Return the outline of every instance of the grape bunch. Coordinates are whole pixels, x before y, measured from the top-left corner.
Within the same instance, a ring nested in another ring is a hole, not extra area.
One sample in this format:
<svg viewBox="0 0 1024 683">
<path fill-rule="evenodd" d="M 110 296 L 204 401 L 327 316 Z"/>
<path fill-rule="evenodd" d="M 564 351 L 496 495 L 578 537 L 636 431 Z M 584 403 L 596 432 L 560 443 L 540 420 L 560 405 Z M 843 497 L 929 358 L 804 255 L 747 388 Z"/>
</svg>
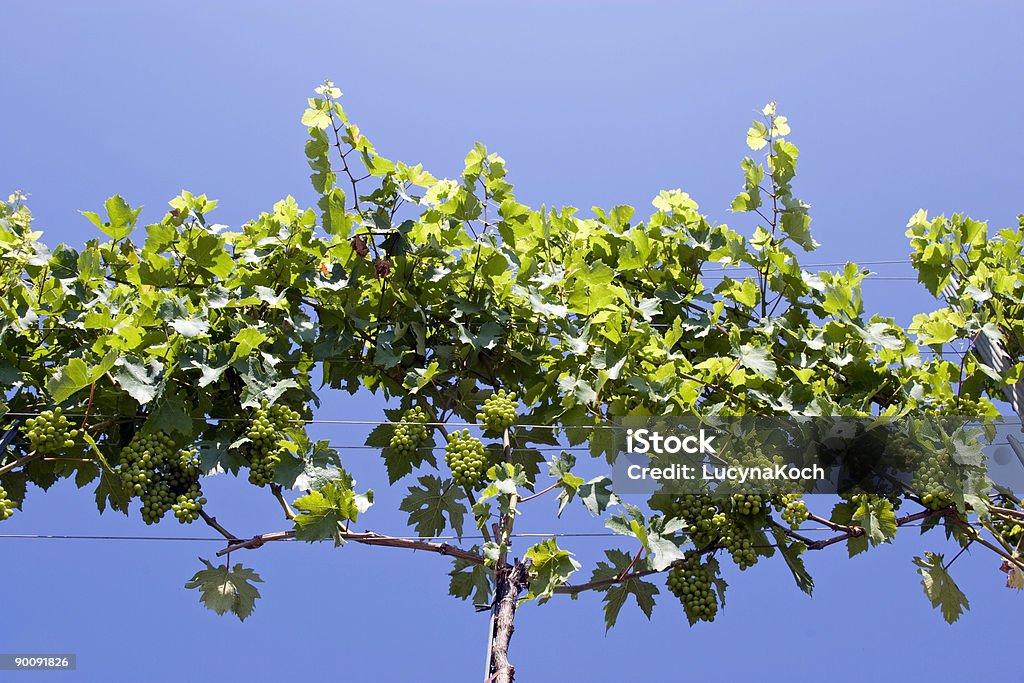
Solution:
<svg viewBox="0 0 1024 683">
<path fill-rule="evenodd" d="M 754 515 L 761 512 L 763 499 L 761 495 L 757 494 L 734 493 L 731 497 L 732 510 L 738 514 L 745 515 Z"/>
<path fill-rule="evenodd" d="M 953 492 L 950 487 L 947 479 L 950 465 L 947 458 L 937 452 L 922 454 L 915 464 L 912 481 L 913 488 L 919 494 L 924 505 L 932 509 L 939 509 L 950 506 L 953 501 Z"/>
<path fill-rule="evenodd" d="M 264 399 L 254 413 L 246 434 L 250 442 L 247 455 L 250 463 L 249 482 L 262 487 L 272 482 L 276 465 L 280 460 L 282 449 L 281 443 L 282 432 L 301 419 L 299 413 L 284 405 L 276 404 L 271 406 L 268 400 Z"/>
<path fill-rule="evenodd" d="M 191 523 L 199 518 L 202 507 L 206 501 L 202 494 L 199 482 L 199 478 L 201 471 L 198 453 L 195 449 L 191 449 L 178 452 L 177 467 L 173 469 L 169 479 L 169 484 L 172 491 L 178 492 L 175 503 L 171 505 L 171 509 L 180 523 Z"/>
<path fill-rule="evenodd" d="M 684 494 L 669 502 L 666 511 L 670 517 L 687 521 L 692 525 L 702 521 L 710 520 L 717 510 L 709 496 L 694 494 Z"/>
<path fill-rule="evenodd" d="M 1021 544 L 1021 539 L 1024 534 L 1024 523 L 1021 519 L 993 515 L 992 528 L 1005 541 L 1011 545 L 1016 545 Z M 1011 510 L 1016 510 L 1014 503 L 1010 501 L 1006 501 L 1001 504 Z"/>
<path fill-rule="evenodd" d="M 712 536 L 713 528 L 711 522 L 717 511 L 713 501 L 709 496 L 694 494 L 684 494 L 672 500 L 665 508 L 666 516 L 670 518 L 683 520 L 687 525 L 684 529 L 699 548 L 708 545 L 714 540 Z"/>
<path fill-rule="evenodd" d="M 712 586 L 712 577 L 707 567 L 701 564 L 698 557 L 692 557 L 673 567 L 668 574 L 667 585 L 670 591 L 680 600 L 688 617 L 691 622 L 702 621 L 713 621 L 718 609 L 717 597 Z"/>
<path fill-rule="evenodd" d="M 62 413 L 60 406 L 50 410 L 42 411 L 37 417 L 28 419 L 25 424 L 24 428 L 32 450 L 43 456 L 56 454 L 65 449 L 73 447 L 79 435 L 79 430 L 71 428 L 71 424 Z"/>
<path fill-rule="evenodd" d="M 731 558 L 740 570 L 744 570 L 756 564 L 758 556 L 753 544 L 749 530 L 742 524 L 730 521 L 724 514 L 720 513 L 713 518 L 713 523 L 720 533 L 720 543 L 729 553 Z"/>
<path fill-rule="evenodd" d="M 809 518 L 809 512 L 805 502 L 801 499 L 799 494 L 789 494 L 782 497 L 782 507 L 781 516 L 784 521 L 788 523 L 791 529 L 796 529 Z"/>
<path fill-rule="evenodd" d="M 400 424 L 396 425 L 389 445 L 393 449 L 403 455 L 411 455 L 426 442 L 428 435 L 428 429 L 423 423 L 428 422 L 428 416 L 422 408 L 418 406 L 406 411 L 402 416 Z"/>
<path fill-rule="evenodd" d="M 163 433 L 147 433 L 138 432 L 122 451 L 120 472 L 123 483 L 131 495 L 139 497 L 142 502 L 141 515 L 144 522 L 151 524 L 158 522 L 172 508 L 180 523 L 189 523 L 199 518 L 199 511 L 206 500 L 202 495 L 199 482 L 200 470 L 198 456 L 194 449 L 178 450 L 170 437 Z"/>
<path fill-rule="evenodd" d="M 463 430 L 449 433 L 445 459 L 452 473 L 454 479 L 458 484 L 472 487 L 478 483 L 485 469 L 487 460 L 484 446 L 480 440 L 470 435 L 469 430 Z"/>
<path fill-rule="evenodd" d="M 7 491 L 0 485 L 0 521 L 6 520 L 14 514 L 15 505 L 14 501 L 10 500 L 8 497 Z"/>
<path fill-rule="evenodd" d="M 924 406 L 923 411 L 925 415 L 942 416 L 981 417 L 997 415 L 998 411 L 988 399 L 983 397 L 972 399 L 966 396 L 954 397 L 940 399 Z"/>
<path fill-rule="evenodd" d="M 488 430 L 495 432 L 501 432 L 514 424 L 517 416 L 516 393 L 509 393 L 502 389 L 494 393 L 484 401 L 481 411 L 475 416 L 478 421 L 485 424 Z"/>
</svg>

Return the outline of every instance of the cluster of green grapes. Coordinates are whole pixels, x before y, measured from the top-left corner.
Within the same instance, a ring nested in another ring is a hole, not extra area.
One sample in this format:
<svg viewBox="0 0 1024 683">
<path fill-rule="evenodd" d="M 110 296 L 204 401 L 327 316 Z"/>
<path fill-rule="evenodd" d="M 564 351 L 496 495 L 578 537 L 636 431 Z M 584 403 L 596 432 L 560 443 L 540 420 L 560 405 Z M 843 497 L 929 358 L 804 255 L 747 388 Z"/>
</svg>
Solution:
<svg viewBox="0 0 1024 683">
<path fill-rule="evenodd" d="M 973 399 L 963 396 L 958 398 L 954 396 L 928 404 L 922 408 L 924 415 L 979 417 L 991 415 L 997 412 L 992 403 L 984 397 Z"/>
<path fill-rule="evenodd" d="M 791 529 L 796 529 L 808 519 L 809 513 L 806 504 L 802 499 L 800 494 L 785 494 L 776 504 L 776 509 L 781 509 L 781 516 L 784 521 L 788 523 Z"/>
<path fill-rule="evenodd" d="M 517 408 L 516 394 L 507 392 L 502 389 L 494 393 L 484 401 L 481 411 L 476 416 L 477 420 L 485 424 L 488 430 L 495 432 L 501 432 L 514 424 L 517 416 L 516 408 Z"/>
<path fill-rule="evenodd" d="M 912 471 L 919 458 L 920 448 L 914 444 L 912 440 L 902 435 L 898 435 L 889 439 L 885 446 L 885 453 L 887 461 L 896 469 L 906 471 Z"/>
<path fill-rule="evenodd" d="M 692 526 L 698 525 L 702 521 L 709 521 L 717 511 L 713 501 L 710 496 L 694 494 L 684 494 L 673 499 L 666 507 L 665 511 L 669 517 L 687 521 Z"/>
<path fill-rule="evenodd" d="M 952 465 L 945 453 L 940 451 L 937 446 L 925 443 L 916 443 L 902 434 L 890 440 L 886 447 L 886 453 L 895 469 L 911 473 L 911 488 L 918 494 L 925 505 L 933 509 L 945 508 L 952 503 L 953 498 L 948 479 Z"/>
<path fill-rule="evenodd" d="M 1010 544 L 1020 544 L 1022 536 L 1024 533 L 1024 521 L 1017 518 L 1011 519 L 1000 516 L 993 518 L 992 523 L 993 530 L 1002 537 L 1003 540 Z M 1002 505 L 1012 510 L 1016 509 L 1015 503 L 1008 501 L 1004 501 Z"/>
<path fill-rule="evenodd" d="M 14 501 L 10 500 L 8 497 L 7 491 L 0 485 L 0 521 L 6 520 L 14 514 L 15 505 Z"/>
<path fill-rule="evenodd" d="M 272 483 L 276 466 L 280 460 L 282 449 L 281 442 L 282 432 L 301 419 L 300 414 L 287 406 L 279 404 L 272 405 L 265 398 L 255 411 L 247 430 L 246 435 L 250 442 L 247 454 L 250 466 L 249 482 L 262 487 Z"/>
<path fill-rule="evenodd" d="M 680 600 L 688 617 L 692 621 L 713 621 L 718 609 L 717 597 L 712 586 L 712 577 L 707 567 L 701 564 L 698 557 L 692 557 L 673 567 L 668 574 L 667 585 L 670 591 Z"/>
<path fill-rule="evenodd" d="M 402 415 L 401 424 L 396 425 L 389 445 L 394 450 L 404 455 L 411 455 L 424 444 L 428 436 L 428 429 L 423 423 L 427 422 L 429 418 L 423 409 L 417 406 L 408 410 Z"/>
<path fill-rule="evenodd" d="M 134 436 L 131 442 L 122 450 L 120 472 L 122 480 L 130 494 L 139 497 L 142 502 L 141 516 L 144 522 L 151 524 L 158 522 L 171 509 L 180 523 L 189 523 L 198 519 L 200 510 L 207 500 L 202 495 L 199 482 L 200 470 L 198 456 L 194 449 L 178 450 L 170 437 L 163 433 L 144 434 L 140 432 Z"/>
<path fill-rule="evenodd" d="M 920 495 L 922 504 L 932 509 L 938 509 L 950 506 L 954 499 L 953 492 L 948 485 L 947 478 L 951 464 L 943 454 L 937 452 L 929 454 L 922 455 L 915 464 L 912 475 L 912 487 Z"/>
<path fill-rule="evenodd" d="M 195 449 L 179 451 L 177 468 L 172 469 L 169 479 L 169 484 L 172 491 L 180 491 L 177 496 L 176 501 L 170 508 L 180 523 L 190 523 L 198 519 L 200 515 L 200 511 L 206 500 L 202 495 L 199 479 L 201 471 L 199 456 Z"/>
<path fill-rule="evenodd" d="M 721 544 L 729 553 L 731 558 L 740 570 L 744 570 L 756 564 L 758 560 L 758 555 L 753 543 L 750 533 L 746 526 L 740 523 L 731 522 L 724 513 L 717 513 L 711 522 L 719 531 Z"/>
<path fill-rule="evenodd" d="M 458 484 L 472 487 L 478 483 L 486 467 L 487 459 L 484 446 L 480 440 L 470 435 L 468 430 L 450 432 L 448 436 L 445 459 L 452 473 L 454 479 Z"/>
<path fill-rule="evenodd" d="M 28 419 L 24 426 L 25 432 L 30 444 L 30 449 L 43 456 L 56 454 L 65 449 L 74 447 L 80 431 L 72 428 L 70 423 L 62 413 L 60 406 L 50 410 L 42 411 L 37 417 Z"/>
<path fill-rule="evenodd" d="M 753 544 L 752 537 L 747 525 L 752 513 L 741 513 L 736 515 L 738 519 L 729 516 L 727 509 L 737 514 L 735 496 L 723 499 L 717 505 L 714 498 L 707 495 L 685 494 L 674 499 L 665 506 L 665 512 L 669 517 L 681 519 L 687 523 L 686 531 L 697 548 L 704 548 L 718 542 L 729 552 L 732 559 L 741 569 L 745 569 L 757 563 L 758 556 Z M 767 499 L 761 496 L 748 502 L 753 503 L 755 499 L 762 510 L 768 503 Z M 740 505 L 749 501 L 743 498 Z"/>
<path fill-rule="evenodd" d="M 731 496 L 731 506 L 733 511 L 738 514 L 745 515 L 754 515 L 762 512 L 762 504 L 767 502 L 760 494 L 752 494 L 736 493 Z"/>
<path fill-rule="evenodd" d="M 708 495 L 690 494 L 683 494 L 665 503 L 661 503 L 660 508 L 668 518 L 683 520 L 686 524 L 685 531 L 697 547 L 703 547 L 711 544 L 715 539 L 711 534 L 712 530 L 711 521 L 718 510 L 712 498 Z"/>
</svg>

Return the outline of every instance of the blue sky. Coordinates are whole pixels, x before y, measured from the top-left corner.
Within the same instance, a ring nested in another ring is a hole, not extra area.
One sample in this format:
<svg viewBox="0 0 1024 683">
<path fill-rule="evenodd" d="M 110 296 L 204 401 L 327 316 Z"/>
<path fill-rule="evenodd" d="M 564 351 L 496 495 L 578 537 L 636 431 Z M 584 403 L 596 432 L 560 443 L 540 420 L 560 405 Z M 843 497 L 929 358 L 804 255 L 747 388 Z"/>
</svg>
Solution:
<svg viewBox="0 0 1024 683">
<path fill-rule="evenodd" d="M 775 98 L 802 153 L 798 193 L 812 205 L 814 235 L 823 246 L 808 262 L 905 259 L 905 221 L 918 209 L 967 212 L 997 228 L 1015 223 L 1022 179 L 1020 4 L 1007 2 L 719 3 L 316 3 L 4 2 L 1 193 L 23 188 L 47 240 L 81 243 L 95 234 L 78 210 L 93 210 L 119 192 L 154 222 L 182 187 L 220 199 L 216 220 L 235 226 L 288 194 L 312 205 L 299 118 L 312 87 L 330 77 L 345 91 L 344 105 L 384 155 L 426 165 L 437 176 L 457 174 L 466 151 L 479 139 L 507 159 L 520 202 L 587 207 L 631 203 L 645 210 L 659 189 L 682 187 L 717 221 L 733 222 L 726 208 L 739 187 L 746 126 L 758 108 Z M 209 681 L 314 676 L 322 680 L 469 680 L 483 669 L 486 617 L 446 595 L 448 562 L 387 549 L 277 544 L 234 556 L 262 574 L 264 597 L 245 624 L 207 612 L 182 585 L 220 545 L 206 542 L 44 541 L 0 539 L 0 651 L 77 652 L 76 681 Z M 905 529 L 895 544 L 847 562 L 842 547 L 807 558 L 818 585 L 811 601 L 798 592 L 780 559 L 764 561 L 732 582 L 726 609 L 713 624 L 690 629 L 666 590 L 651 623 L 629 608 L 606 637 L 598 595 L 521 610 L 511 656 L 522 681 L 584 679 L 602 682 L 685 675 L 702 680 L 862 680 L 868 676 L 940 681 L 998 675 L 1004 681 L 1018 644 L 1020 596 L 1008 593 L 990 555 L 964 555 L 953 567 L 973 609 L 957 626 L 946 626 L 921 593 L 911 557 L 925 549 L 948 551 L 941 538 Z M 144 526 L 136 517 L 97 516 L 89 493 L 62 484 L 48 494 L 31 493 L 26 510 L 3 524 L 2 533 L 210 535 L 204 526 Z M 212 511 L 241 535 L 286 528 L 272 498 L 222 477 L 205 483 Z M 347 465 L 379 495 L 367 525 L 382 532 L 404 533 L 404 517 L 394 511 L 404 489 L 388 489 L 379 464 L 364 452 L 343 453 Z M 868 310 L 907 320 L 936 304 L 913 281 L 881 280 L 864 284 Z M 379 420 L 379 403 L 331 395 L 319 416 Z M 551 509 L 539 501 L 518 526 L 524 531 L 552 531 Z M 362 443 L 361 432 L 321 426 L 318 436 L 342 445 Z M 569 547 L 591 562 L 601 541 L 580 538 Z M 562 530 L 599 530 L 579 513 Z M 891 276 L 912 275 L 908 265 L 876 267 Z"/>
</svg>

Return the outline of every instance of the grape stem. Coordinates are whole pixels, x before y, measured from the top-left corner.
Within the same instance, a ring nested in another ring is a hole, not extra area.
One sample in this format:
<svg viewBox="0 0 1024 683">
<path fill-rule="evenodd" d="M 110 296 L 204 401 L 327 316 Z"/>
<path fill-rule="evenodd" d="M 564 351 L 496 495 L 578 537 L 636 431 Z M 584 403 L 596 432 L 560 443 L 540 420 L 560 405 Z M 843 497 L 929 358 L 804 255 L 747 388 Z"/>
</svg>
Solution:
<svg viewBox="0 0 1024 683">
<path fill-rule="evenodd" d="M 96 383 L 95 380 L 91 385 L 89 394 L 88 401 L 83 419 L 81 425 L 81 429 L 85 429 L 90 415 L 95 393 Z"/>
<path fill-rule="evenodd" d="M 617 579 L 620 581 L 632 570 L 636 563 L 640 558 L 644 550 L 642 545 L 638 551 L 633 557 L 631 561 L 627 567 L 618 575 Z"/>
<path fill-rule="evenodd" d="M 819 516 L 813 513 L 808 512 L 808 518 L 825 526 L 834 531 L 839 531 L 856 536 L 863 534 L 863 529 L 855 526 L 847 526 L 839 524 L 825 518 Z"/>
<path fill-rule="evenodd" d="M 272 483 L 270 486 L 271 491 L 282 507 L 286 519 L 290 520 L 294 519 L 295 514 L 283 495 L 281 484 Z"/>
<path fill-rule="evenodd" d="M 773 527 L 777 529 L 787 536 L 802 543 L 806 546 L 810 546 L 815 541 L 781 524 L 780 524 L 773 519 L 772 522 Z"/>
<path fill-rule="evenodd" d="M 562 485 L 562 481 L 559 481 L 539 492 L 526 497 L 519 500 L 519 503 L 524 503 L 539 497 Z"/>
<path fill-rule="evenodd" d="M 206 524 L 216 530 L 228 540 L 228 541 L 235 542 L 239 541 L 238 537 L 232 534 L 217 522 L 216 518 L 211 516 L 204 510 L 200 508 L 198 511 L 199 514 Z"/>
<path fill-rule="evenodd" d="M 32 452 L 13 462 L 0 468 L 0 476 L 39 457 L 41 455 L 35 451 Z"/>
<path fill-rule="evenodd" d="M 943 569 L 948 570 L 951 565 L 965 552 L 976 539 L 972 539 L 972 540 L 962 547 L 960 551 L 944 565 Z"/>
<path fill-rule="evenodd" d="M 991 506 L 988 511 L 1004 516 L 1019 519 L 1024 519 L 1024 512 L 1001 507 Z"/>
</svg>

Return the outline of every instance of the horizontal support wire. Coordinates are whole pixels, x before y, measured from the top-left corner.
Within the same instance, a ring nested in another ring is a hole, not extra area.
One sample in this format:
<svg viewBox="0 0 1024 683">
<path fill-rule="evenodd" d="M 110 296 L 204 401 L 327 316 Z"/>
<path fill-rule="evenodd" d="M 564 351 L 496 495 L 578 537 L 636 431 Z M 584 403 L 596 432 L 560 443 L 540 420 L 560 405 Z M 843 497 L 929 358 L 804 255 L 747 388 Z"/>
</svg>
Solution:
<svg viewBox="0 0 1024 683">
<path fill-rule="evenodd" d="M 486 429 L 487 425 L 483 424 L 460 422 L 415 422 L 380 420 L 336 420 L 310 419 L 288 421 L 296 424 L 349 426 L 412 425 L 443 427 L 458 427 Z M 580 429 L 628 429 L 633 427 L 626 425 L 601 424 L 573 425 L 516 424 L 512 426 L 523 429 L 546 429 L 557 430 Z M 99 415 L 93 414 L 88 416 L 98 420 L 136 419 L 143 420 L 148 419 L 148 415 L 123 414 L 119 415 Z M 213 423 L 238 421 L 247 422 L 250 418 L 242 417 L 193 417 L 192 420 Z M 40 416 L 40 412 L 11 411 L 0 415 L 0 419 L 7 417 L 29 418 Z M 651 416 L 650 419 L 677 419 L 699 417 L 691 415 L 666 415 L 662 416 Z M 1000 416 L 999 422 L 1011 424 L 1019 423 L 1022 419 L 1018 416 Z M 69 418 L 83 418 L 87 416 L 83 413 L 62 413 Z M 781 416 L 743 416 L 772 418 Z M 976 416 L 979 421 L 985 419 L 983 416 Z M 974 417 L 972 416 L 950 416 L 954 417 Z"/>
<path fill-rule="evenodd" d="M 0 540 L 78 540 L 101 541 L 163 541 L 186 542 L 214 542 L 225 543 L 227 539 L 223 537 L 144 536 L 122 535 L 80 535 L 58 534 L 0 534 Z M 517 538 L 618 538 L 629 541 L 632 537 L 610 532 L 566 532 L 549 534 L 539 533 L 513 533 L 510 537 Z M 456 535 L 422 536 L 393 536 L 381 534 L 382 538 L 413 541 L 460 540 L 485 540 L 483 535 L 464 535 L 460 537 Z M 792 531 L 798 532 L 832 532 L 836 530 L 829 527 L 802 527 Z M 902 524 L 900 528 L 924 526 L 921 522 Z M 293 542 L 298 539 L 281 539 Z M 679 533 L 683 536 L 688 535 L 684 532 Z M 969 523 L 974 527 L 978 523 Z"/>
</svg>

